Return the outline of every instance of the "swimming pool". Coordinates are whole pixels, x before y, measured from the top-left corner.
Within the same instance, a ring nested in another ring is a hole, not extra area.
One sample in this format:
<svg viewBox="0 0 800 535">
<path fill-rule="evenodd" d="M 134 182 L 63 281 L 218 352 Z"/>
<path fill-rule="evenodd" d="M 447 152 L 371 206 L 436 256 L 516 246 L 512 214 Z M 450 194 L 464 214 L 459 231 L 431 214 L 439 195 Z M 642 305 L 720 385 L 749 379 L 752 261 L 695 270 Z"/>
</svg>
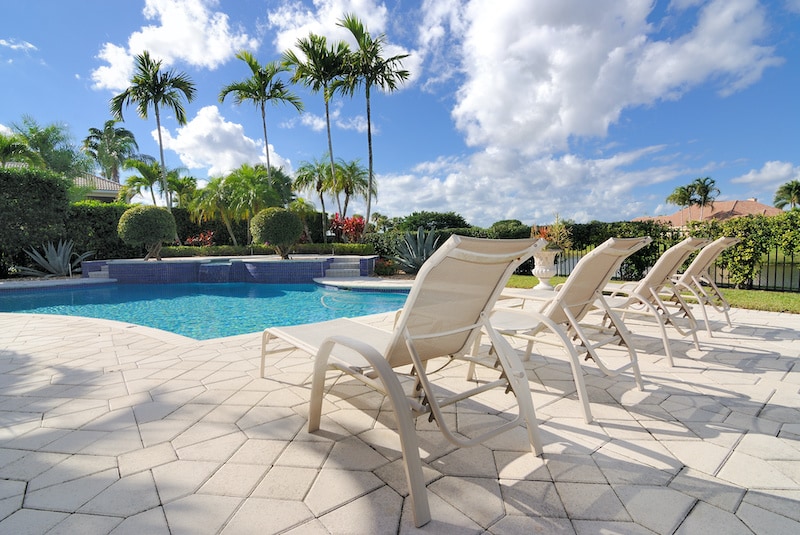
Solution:
<svg viewBox="0 0 800 535">
<path fill-rule="evenodd" d="M 54 314 L 109 319 L 157 328 L 200 340 L 224 337 L 260 331 L 267 327 L 293 325 L 393 311 L 402 307 L 408 294 L 395 292 L 348 291 L 332 289 L 313 284 L 204 283 L 160 284 L 113 284 L 90 287 L 54 288 L 49 290 L 0 292 L 0 312 Z"/>
</svg>

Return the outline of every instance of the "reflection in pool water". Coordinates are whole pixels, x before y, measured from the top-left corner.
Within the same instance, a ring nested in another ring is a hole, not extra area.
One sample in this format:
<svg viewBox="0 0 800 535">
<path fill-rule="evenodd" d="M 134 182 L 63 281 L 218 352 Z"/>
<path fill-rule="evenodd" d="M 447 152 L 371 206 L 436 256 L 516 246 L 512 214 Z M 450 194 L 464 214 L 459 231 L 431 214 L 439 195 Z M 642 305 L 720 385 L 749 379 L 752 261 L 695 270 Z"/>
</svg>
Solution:
<svg viewBox="0 0 800 535">
<path fill-rule="evenodd" d="M 346 291 L 327 288 L 312 284 L 188 283 L 184 284 L 144 285 L 130 284 L 0 293 L 0 312 L 17 312 L 55 314 L 110 319 L 157 328 L 200 340 L 257 332 L 271 326 L 293 325 L 393 311 L 403 307 L 407 293 Z"/>
</svg>

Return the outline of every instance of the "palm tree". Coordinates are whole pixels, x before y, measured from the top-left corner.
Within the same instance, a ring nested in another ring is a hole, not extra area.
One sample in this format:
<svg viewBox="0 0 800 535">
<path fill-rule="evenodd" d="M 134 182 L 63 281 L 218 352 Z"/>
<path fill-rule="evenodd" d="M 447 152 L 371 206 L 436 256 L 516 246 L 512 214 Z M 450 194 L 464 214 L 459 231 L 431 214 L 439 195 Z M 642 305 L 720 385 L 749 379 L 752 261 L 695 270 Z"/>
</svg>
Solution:
<svg viewBox="0 0 800 535">
<path fill-rule="evenodd" d="M 31 149 L 37 153 L 47 168 L 56 173 L 72 178 L 88 173 L 92 167 L 92 162 L 78 148 L 73 145 L 68 127 L 62 123 L 54 123 L 41 127 L 30 115 L 23 115 L 21 124 L 12 124 L 12 128 L 25 142 Z"/>
<path fill-rule="evenodd" d="M 359 160 L 354 160 L 347 162 L 340 159 L 336 167 L 337 179 L 336 185 L 337 187 L 336 196 L 340 193 L 344 193 L 344 202 L 341 217 L 345 219 L 350 199 L 354 197 L 362 197 L 366 199 L 370 196 L 369 191 L 370 186 L 374 187 L 372 193 L 374 195 L 375 183 L 368 180 L 368 171 L 361 165 Z"/>
<path fill-rule="evenodd" d="M 332 188 L 331 172 L 329 170 L 329 164 L 319 159 L 312 162 L 302 162 L 297 171 L 294 183 L 294 188 L 299 191 L 307 191 L 316 193 L 320 201 L 322 210 L 322 228 L 323 242 L 327 243 L 327 217 L 324 199 L 324 194 L 330 192 Z"/>
<path fill-rule="evenodd" d="M 196 89 L 194 84 L 186 73 L 177 73 L 171 70 L 165 72 L 161 70 L 162 60 L 152 60 L 147 50 L 135 58 L 136 68 L 129 87 L 111 99 L 110 104 L 110 110 L 114 119 L 123 121 L 123 107 L 135 103 L 138 115 L 143 119 L 147 119 L 151 105 L 154 111 L 157 126 L 161 167 L 161 187 L 167 194 L 167 205 L 169 209 L 173 205 L 167 185 L 166 169 L 161 128 L 161 107 L 167 107 L 173 111 L 180 126 L 186 124 L 186 114 L 182 101 L 182 97 L 186 98 L 187 102 L 191 102 L 194 98 Z"/>
<path fill-rule="evenodd" d="M 792 180 L 780 186 L 775 193 L 774 202 L 775 207 L 782 209 L 789 205 L 792 210 L 796 208 L 800 203 L 800 180 Z"/>
<path fill-rule="evenodd" d="M 704 208 L 707 204 L 713 207 L 713 200 L 719 195 L 720 191 L 715 185 L 715 180 L 708 177 L 695 179 L 690 185 L 693 193 L 693 203 L 700 205 L 700 220 L 702 221 L 704 217 L 703 214 Z"/>
<path fill-rule="evenodd" d="M 119 184 L 120 178 L 120 169 L 125 161 L 135 155 L 138 150 L 138 145 L 132 132 L 124 128 L 115 126 L 117 121 L 112 119 L 105 122 L 103 129 L 89 128 L 89 135 L 83 140 L 82 150 L 100 166 L 102 176 Z"/>
<path fill-rule="evenodd" d="M 343 83 L 343 90 L 352 95 L 357 87 L 363 83 L 365 92 L 366 102 L 368 149 L 368 180 L 366 221 L 370 221 L 371 205 L 374 177 L 370 95 L 372 86 L 380 87 L 384 91 L 393 92 L 397 86 L 409 77 L 409 71 L 402 69 L 402 61 L 408 54 L 394 56 L 387 58 L 382 58 L 383 48 L 386 38 L 383 33 L 373 39 L 362 22 L 353 14 L 348 14 L 337 24 L 350 31 L 356 41 L 358 48 L 349 58 L 348 71 Z"/>
<path fill-rule="evenodd" d="M 267 176 L 268 182 L 270 186 L 275 192 L 280 200 L 280 204 L 284 207 L 287 207 L 296 198 L 293 189 L 293 182 L 291 177 L 284 172 L 283 168 L 278 168 L 272 167 Z M 264 166 L 258 163 L 257 167 L 263 168 Z"/>
<path fill-rule="evenodd" d="M 190 206 L 190 210 L 195 221 L 208 221 L 220 216 L 234 246 L 238 244 L 231 222 L 235 216 L 230 188 L 227 184 L 224 177 L 215 177 L 203 188 L 197 192 Z"/>
<path fill-rule="evenodd" d="M 282 63 L 286 66 L 294 69 L 292 79 L 293 83 L 301 83 L 310 88 L 314 93 L 322 91 L 324 99 L 328 142 L 328 152 L 330 159 L 330 171 L 332 183 L 335 184 L 334 161 L 331 132 L 329 104 L 334 92 L 334 82 L 345 74 L 346 61 L 349 54 L 349 48 L 347 44 L 340 41 L 333 44 L 328 48 L 326 37 L 311 33 L 307 38 L 299 38 L 295 45 L 304 56 L 302 60 L 293 50 L 289 50 L 284 53 Z"/>
<path fill-rule="evenodd" d="M 289 203 L 288 208 L 289 211 L 296 214 L 302 221 L 304 229 L 304 234 L 309 242 L 313 242 L 310 231 L 308 227 L 308 219 L 316 213 L 316 209 L 314 205 L 302 198 L 296 198 Z"/>
<path fill-rule="evenodd" d="M 245 101 L 251 101 L 260 108 L 261 113 L 265 147 L 267 175 L 271 175 L 271 169 L 266 122 L 266 105 L 268 101 L 276 105 L 280 103 L 288 103 L 294 106 L 301 113 L 303 109 L 302 101 L 294 93 L 290 92 L 282 80 L 276 79 L 277 73 L 287 71 L 288 67 L 278 62 L 271 62 L 262 66 L 250 52 L 242 50 L 235 57 L 246 62 L 253 74 L 250 78 L 227 85 L 220 92 L 218 101 L 222 102 L 229 93 L 234 93 L 234 102 L 238 105 Z"/>
<path fill-rule="evenodd" d="M 169 170 L 167 174 L 167 183 L 169 190 L 175 194 L 174 198 L 177 207 L 183 208 L 187 208 L 190 204 L 195 194 L 197 187 L 197 179 L 190 176 L 180 176 L 184 170 L 183 168 Z"/>
<path fill-rule="evenodd" d="M 4 167 L 11 162 L 25 163 L 35 166 L 43 166 L 44 162 L 39 153 L 30 147 L 23 136 L 17 134 L 7 135 L 0 133 L 0 167 Z"/>
<path fill-rule="evenodd" d="M 137 194 L 141 193 L 142 188 L 150 190 L 153 205 L 157 205 L 155 194 L 156 187 L 162 187 L 162 191 L 165 191 L 161 185 L 161 177 L 165 175 L 161 166 L 158 162 L 153 159 L 145 159 L 129 158 L 123 164 L 124 168 L 138 171 L 139 175 L 132 175 L 126 183 L 127 188 L 130 192 L 134 192 L 128 200 Z"/>
<path fill-rule="evenodd" d="M 684 186 L 679 186 L 666 198 L 666 202 L 672 204 L 679 206 L 681 209 L 681 227 L 684 227 L 684 214 L 683 210 L 684 208 L 693 204 L 693 185 Z"/>
<path fill-rule="evenodd" d="M 249 243 L 250 223 L 255 215 L 265 208 L 279 206 L 283 203 L 280 195 L 274 190 L 267 176 L 267 172 L 264 166 L 260 165 L 252 166 L 248 164 L 244 164 L 231 172 L 225 179 L 225 186 L 230 188 L 231 206 L 236 216 L 247 221 L 248 244 Z"/>
</svg>

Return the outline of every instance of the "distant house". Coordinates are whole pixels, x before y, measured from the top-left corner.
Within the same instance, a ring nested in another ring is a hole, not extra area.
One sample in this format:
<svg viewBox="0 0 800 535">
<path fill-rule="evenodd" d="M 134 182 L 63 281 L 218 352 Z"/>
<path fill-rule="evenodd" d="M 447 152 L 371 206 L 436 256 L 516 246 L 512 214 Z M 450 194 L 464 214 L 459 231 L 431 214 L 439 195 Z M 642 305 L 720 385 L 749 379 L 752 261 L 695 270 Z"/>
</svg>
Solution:
<svg viewBox="0 0 800 535">
<path fill-rule="evenodd" d="M 89 174 L 85 174 L 74 179 L 75 185 L 79 187 L 87 187 L 92 189 L 87 195 L 87 200 L 97 200 L 103 202 L 112 202 L 116 200 L 121 187 L 121 184 L 104 178 Z"/>
<path fill-rule="evenodd" d="M 703 209 L 703 220 L 713 220 L 722 221 L 737 217 L 749 215 L 758 215 L 773 216 L 781 214 L 783 210 L 758 202 L 755 198 L 746 200 L 726 201 L 717 201 L 710 205 L 706 205 Z M 641 217 L 634 219 L 634 221 L 654 221 L 664 223 L 674 227 L 685 226 L 689 221 L 700 220 L 700 205 L 691 205 L 669 216 Z"/>
</svg>

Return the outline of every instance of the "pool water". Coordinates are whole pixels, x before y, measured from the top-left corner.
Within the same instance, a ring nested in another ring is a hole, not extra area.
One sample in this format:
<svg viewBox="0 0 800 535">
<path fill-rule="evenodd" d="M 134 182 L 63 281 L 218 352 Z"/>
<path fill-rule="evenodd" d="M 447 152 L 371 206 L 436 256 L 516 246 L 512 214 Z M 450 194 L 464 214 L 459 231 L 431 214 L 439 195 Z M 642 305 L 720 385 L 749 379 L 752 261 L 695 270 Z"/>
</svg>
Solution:
<svg viewBox="0 0 800 535">
<path fill-rule="evenodd" d="M 199 340 L 230 336 L 260 331 L 268 327 L 293 325 L 393 311 L 403 307 L 407 293 L 352 291 L 332 289 L 313 284 L 186 283 L 157 285 L 147 284 L 104 285 L 95 287 L 59 288 L 42 291 L 0 293 L 0 312 L 55 314 L 116 320 L 161 329 Z"/>
</svg>

